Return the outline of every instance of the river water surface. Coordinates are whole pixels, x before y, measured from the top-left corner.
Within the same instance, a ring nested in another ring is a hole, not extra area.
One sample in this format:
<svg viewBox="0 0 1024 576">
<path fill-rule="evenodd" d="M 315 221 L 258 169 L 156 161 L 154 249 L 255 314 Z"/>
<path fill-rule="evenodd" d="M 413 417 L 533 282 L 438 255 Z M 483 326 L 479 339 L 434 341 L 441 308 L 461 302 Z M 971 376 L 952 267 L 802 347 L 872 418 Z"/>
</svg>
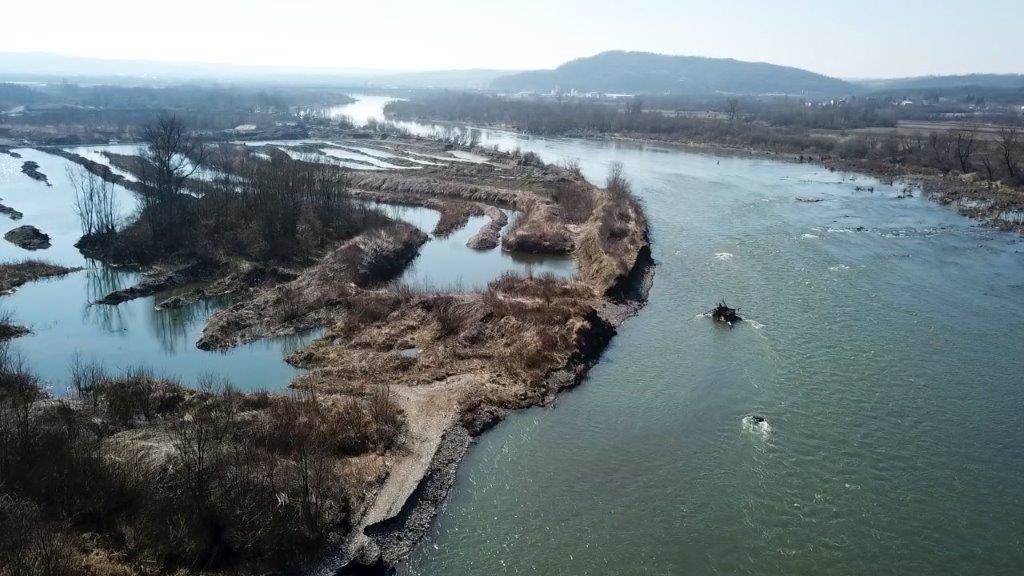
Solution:
<svg viewBox="0 0 1024 576">
<path fill-rule="evenodd" d="M 897 199 L 904 190 L 803 165 L 748 158 L 719 157 L 657 147 L 575 140 L 530 138 L 483 130 L 484 144 L 535 151 L 547 162 L 578 158 L 587 177 L 600 183 L 613 160 L 622 162 L 647 210 L 658 268 L 648 307 L 624 326 L 583 386 L 560 397 L 554 406 L 517 413 L 479 439 L 462 464 L 449 502 L 430 534 L 401 571 L 410 575 L 529 574 L 756 574 L 760 575 L 879 574 L 1019 574 L 1024 562 L 1024 246 L 1017 236 L 989 230 L 919 197 Z M 195 319 L 176 324 L 145 298 L 115 307 L 127 320 L 96 319 L 88 302 L 90 285 L 109 281 L 110 271 L 97 269 L 25 286 L 3 303 L 37 332 L 16 342 L 36 368 L 59 377 L 72 347 L 89 346 L 102 355 L 116 345 L 111 363 L 138 359 L 188 373 L 215 368 L 239 380 L 287 382 L 281 343 L 263 343 L 225 355 L 198 352 L 192 346 L 208 311 L 195 311 Z M 55 183 L 51 189 L 29 180 L 1 155 L 0 196 L 57 239 L 49 257 L 75 263 L 74 228 L 43 199 L 67 193 L 61 159 L 28 151 Z M 723 297 L 747 319 L 732 329 L 714 324 L 702 314 Z M 755 424 L 750 414 L 764 415 L 766 424 Z M 168 324 L 175 346 L 166 345 Z"/>
<path fill-rule="evenodd" d="M 624 326 L 583 386 L 559 398 L 555 406 L 518 413 L 481 437 L 463 462 L 447 508 L 402 572 L 419 575 L 521 574 L 756 574 L 760 575 L 881 574 L 1020 574 L 1024 566 L 1024 245 L 1018 236 L 989 230 L 923 198 L 898 198 L 904 189 L 811 166 L 751 158 L 719 157 L 651 146 L 519 136 L 483 130 L 483 144 L 534 151 L 548 162 L 577 158 L 589 179 L 601 182 L 611 162 L 622 162 L 647 210 L 658 271 L 648 306 Z M 701 315 L 723 297 L 747 319 L 730 330 Z"/>
</svg>

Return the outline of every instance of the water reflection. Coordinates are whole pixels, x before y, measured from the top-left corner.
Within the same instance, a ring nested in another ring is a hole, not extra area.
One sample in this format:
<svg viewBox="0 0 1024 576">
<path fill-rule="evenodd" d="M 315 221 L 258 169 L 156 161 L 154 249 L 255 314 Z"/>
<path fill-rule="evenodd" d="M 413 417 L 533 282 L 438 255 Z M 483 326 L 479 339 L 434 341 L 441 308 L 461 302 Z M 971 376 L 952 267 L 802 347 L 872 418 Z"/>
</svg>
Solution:
<svg viewBox="0 0 1024 576">
<path fill-rule="evenodd" d="M 82 308 L 82 319 L 84 324 L 91 324 L 106 332 L 122 332 L 127 330 L 131 319 L 126 317 L 129 309 L 124 307 L 99 304 L 94 303 L 110 293 L 128 286 L 138 275 L 104 267 L 86 269 L 80 273 L 84 279 L 84 289 L 85 298 Z"/>
</svg>

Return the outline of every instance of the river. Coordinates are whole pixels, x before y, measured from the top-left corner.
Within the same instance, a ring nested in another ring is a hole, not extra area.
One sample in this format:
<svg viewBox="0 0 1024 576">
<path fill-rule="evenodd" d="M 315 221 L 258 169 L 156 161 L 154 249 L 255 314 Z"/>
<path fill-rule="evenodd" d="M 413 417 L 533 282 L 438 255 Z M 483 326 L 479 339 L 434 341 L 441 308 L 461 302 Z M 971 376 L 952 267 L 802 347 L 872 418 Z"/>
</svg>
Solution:
<svg viewBox="0 0 1024 576">
<path fill-rule="evenodd" d="M 578 158 L 587 177 L 600 183 L 612 162 L 621 162 L 646 206 L 658 268 L 647 308 L 625 324 L 582 387 L 561 396 L 553 406 L 516 413 L 480 438 L 461 465 L 450 499 L 432 530 L 400 572 L 409 575 L 532 574 L 758 574 L 1017 574 L 1024 563 L 1024 320 L 1024 244 L 1018 236 L 993 231 L 920 197 L 900 198 L 904 188 L 805 165 L 745 157 L 713 156 L 660 147 L 602 141 L 532 138 L 499 131 L 481 131 L 482 143 L 537 152 L 547 162 Z M 35 352 L 22 340 L 36 367 L 95 334 L 170 360 L 223 357 L 180 346 L 170 353 L 159 341 L 152 303 L 139 300 L 125 337 L 91 329 Z M 35 298 L 41 308 L 61 295 L 56 287 L 88 272 L 27 286 L 6 301 L 17 317 L 26 313 L 18 297 Z M 745 321 L 730 329 L 702 316 L 721 297 L 738 308 Z M 0 193 L 33 224 L 32 195 L 57 193 L 14 173 L 33 187 L 19 198 Z M 62 167 L 43 156 L 41 169 L 54 180 Z M 85 299 L 69 294 L 71 312 L 86 315 Z M 225 371 L 247 370 L 246 360 L 226 360 Z M 259 358 L 283 366 L 279 348 Z M 30 295 L 54 287 L 54 298 Z M 766 417 L 765 425 L 752 422 L 751 413 Z"/>
<path fill-rule="evenodd" d="M 657 272 L 647 308 L 625 325 L 584 384 L 549 406 L 515 414 L 480 438 L 461 465 L 449 502 L 428 537 L 402 569 L 403 575 L 538 574 L 760 574 L 1017 574 L 1024 563 L 1024 244 L 1018 236 L 990 230 L 920 196 L 902 199 L 904 187 L 806 165 L 746 157 L 713 156 L 660 147 L 601 141 L 535 138 L 484 129 L 482 144 L 535 151 L 547 162 L 576 158 L 591 181 L 602 181 L 611 162 L 622 162 L 649 216 Z M 729 330 L 701 315 L 723 297 L 747 320 Z M 766 417 L 766 424 L 755 424 L 752 413 Z"/>
</svg>

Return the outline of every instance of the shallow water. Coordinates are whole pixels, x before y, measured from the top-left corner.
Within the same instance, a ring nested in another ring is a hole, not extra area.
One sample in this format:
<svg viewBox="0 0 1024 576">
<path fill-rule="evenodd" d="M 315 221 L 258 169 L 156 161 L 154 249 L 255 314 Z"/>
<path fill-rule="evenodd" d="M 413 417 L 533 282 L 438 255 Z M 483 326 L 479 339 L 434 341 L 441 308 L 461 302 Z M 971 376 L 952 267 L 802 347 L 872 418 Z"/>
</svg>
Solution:
<svg viewBox="0 0 1024 576">
<path fill-rule="evenodd" d="M 470 217 L 466 226 L 445 237 L 437 237 L 431 233 L 441 217 L 437 211 L 421 207 L 385 206 L 384 210 L 393 218 L 400 218 L 431 235 L 431 239 L 421 247 L 419 256 L 403 273 L 398 280 L 414 288 L 440 288 L 458 290 L 482 290 L 492 280 L 507 272 L 523 275 L 551 274 L 560 277 L 572 277 L 576 271 L 575 261 L 570 257 L 541 256 L 526 254 L 513 254 L 497 248 L 489 250 L 477 250 L 466 247 L 466 242 L 490 221 L 488 217 Z M 511 216 L 503 232 L 511 225 Z"/>
<path fill-rule="evenodd" d="M 0 307 L 12 312 L 17 323 L 31 327 L 32 333 L 14 340 L 11 346 L 56 393 L 65 393 L 69 367 L 75 355 L 102 362 L 109 369 L 118 370 L 137 365 L 149 366 L 159 374 L 178 377 L 191 384 L 204 375 L 222 376 L 243 390 L 283 390 L 299 372 L 282 360 L 296 348 L 310 341 L 323 331 L 316 330 L 297 336 L 264 340 L 222 352 L 205 352 L 194 347 L 209 316 L 227 302 L 198 303 L 179 310 L 156 310 L 156 297 L 139 298 L 113 306 L 91 304 L 108 293 L 139 281 L 138 273 L 109 269 L 84 258 L 74 246 L 82 232 L 73 209 L 74 191 L 66 169 L 76 165 L 62 158 L 30 149 L 19 149 L 22 160 L 0 154 L 0 197 L 5 204 L 25 213 L 22 221 L 12 222 L 2 232 L 23 224 L 33 224 L 51 236 L 51 248 L 32 252 L 0 239 L 0 262 L 31 257 L 86 269 L 66 276 L 29 283 L 10 295 L 0 297 Z M 480 252 L 464 245 L 489 219 L 474 216 L 467 226 L 444 238 L 433 237 L 421 247 L 419 256 L 404 272 L 400 280 L 415 288 L 484 289 L 487 283 L 507 271 L 528 274 L 551 273 L 567 277 L 576 272 L 572 259 L 509 254 L 498 249 Z M 388 211 L 430 234 L 440 217 L 438 212 L 424 208 L 386 207 Z M 103 150 L 134 154 L 137 145 L 79 147 L 72 150 L 104 163 Z M 120 217 L 128 218 L 138 205 L 133 192 L 115 186 Z M 49 187 L 20 173 L 20 165 L 26 160 L 35 160 L 53 185 Z"/>
<path fill-rule="evenodd" d="M 30 149 L 18 149 L 21 160 L 0 154 L 0 194 L 4 203 L 25 213 L 21 221 L 8 223 L 2 231 L 24 224 L 32 224 L 51 236 L 51 248 L 32 252 L 0 239 L 0 261 L 38 258 L 60 264 L 86 268 L 63 277 L 31 282 L 19 288 L 14 294 L 0 297 L 0 307 L 13 313 L 15 322 L 31 327 L 32 333 L 12 340 L 12 349 L 26 360 L 30 368 L 58 394 L 66 392 L 68 368 L 75 354 L 101 362 L 110 370 L 121 370 L 138 364 L 153 368 L 158 374 L 183 378 L 188 383 L 208 374 L 226 377 L 239 388 L 250 390 L 282 390 L 299 371 L 282 361 L 296 346 L 313 338 L 317 333 L 253 343 L 224 353 L 201 351 L 194 347 L 208 316 L 217 309 L 216 303 L 201 303 L 179 310 L 156 311 L 154 297 L 140 298 L 114 306 L 90 305 L 96 298 L 139 281 L 139 274 L 109 269 L 85 259 L 73 245 L 82 234 L 73 209 L 74 190 L 65 170 L 76 165 L 62 158 Z M 40 164 L 40 171 L 47 175 L 52 187 L 30 179 L 20 172 L 21 161 L 34 160 Z M 127 217 L 136 207 L 135 195 L 120 187 L 114 187 L 121 215 Z"/>
<path fill-rule="evenodd" d="M 500 574 L 1015 574 L 1024 564 L 1024 348 L 1024 244 L 1018 236 L 989 230 L 921 197 L 897 199 L 902 189 L 805 165 L 696 154 L 664 148 L 591 141 L 533 138 L 484 130 L 483 144 L 536 151 L 546 162 L 578 158 L 588 178 L 601 182 L 611 161 L 621 161 L 647 209 L 658 268 L 648 307 L 624 326 L 583 386 L 561 397 L 554 407 L 520 412 L 480 438 L 463 463 L 446 509 L 401 573 L 421 575 Z M 731 329 L 716 324 L 702 314 L 723 297 L 748 320 Z M 744 418 L 755 413 L 768 418 L 763 426 Z M 796 197 L 823 199 L 816 203 L 797 202 Z M 874 187 L 874 192 L 856 192 L 857 185 Z"/>
</svg>

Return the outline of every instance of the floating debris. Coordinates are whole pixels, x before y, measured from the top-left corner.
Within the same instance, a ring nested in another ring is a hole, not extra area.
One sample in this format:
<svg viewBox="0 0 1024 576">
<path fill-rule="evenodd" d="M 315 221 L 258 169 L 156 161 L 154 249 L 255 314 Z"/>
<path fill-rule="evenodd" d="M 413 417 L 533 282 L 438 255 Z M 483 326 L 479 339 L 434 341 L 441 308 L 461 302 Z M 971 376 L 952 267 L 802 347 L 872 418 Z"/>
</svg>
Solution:
<svg viewBox="0 0 1024 576">
<path fill-rule="evenodd" d="M 714 320 L 727 323 L 731 326 L 735 322 L 741 321 L 743 319 L 737 315 L 737 310 L 739 309 L 730 308 L 723 299 L 711 312 L 711 315 Z"/>
<path fill-rule="evenodd" d="M 764 439 L 767 439 L 772 430 L 770 425 L 765 416 L 759 414 L 753 413 L 744 416 L 741 420 L 742 427 L 747 431 L 756 435 Z"/>
</svg>

